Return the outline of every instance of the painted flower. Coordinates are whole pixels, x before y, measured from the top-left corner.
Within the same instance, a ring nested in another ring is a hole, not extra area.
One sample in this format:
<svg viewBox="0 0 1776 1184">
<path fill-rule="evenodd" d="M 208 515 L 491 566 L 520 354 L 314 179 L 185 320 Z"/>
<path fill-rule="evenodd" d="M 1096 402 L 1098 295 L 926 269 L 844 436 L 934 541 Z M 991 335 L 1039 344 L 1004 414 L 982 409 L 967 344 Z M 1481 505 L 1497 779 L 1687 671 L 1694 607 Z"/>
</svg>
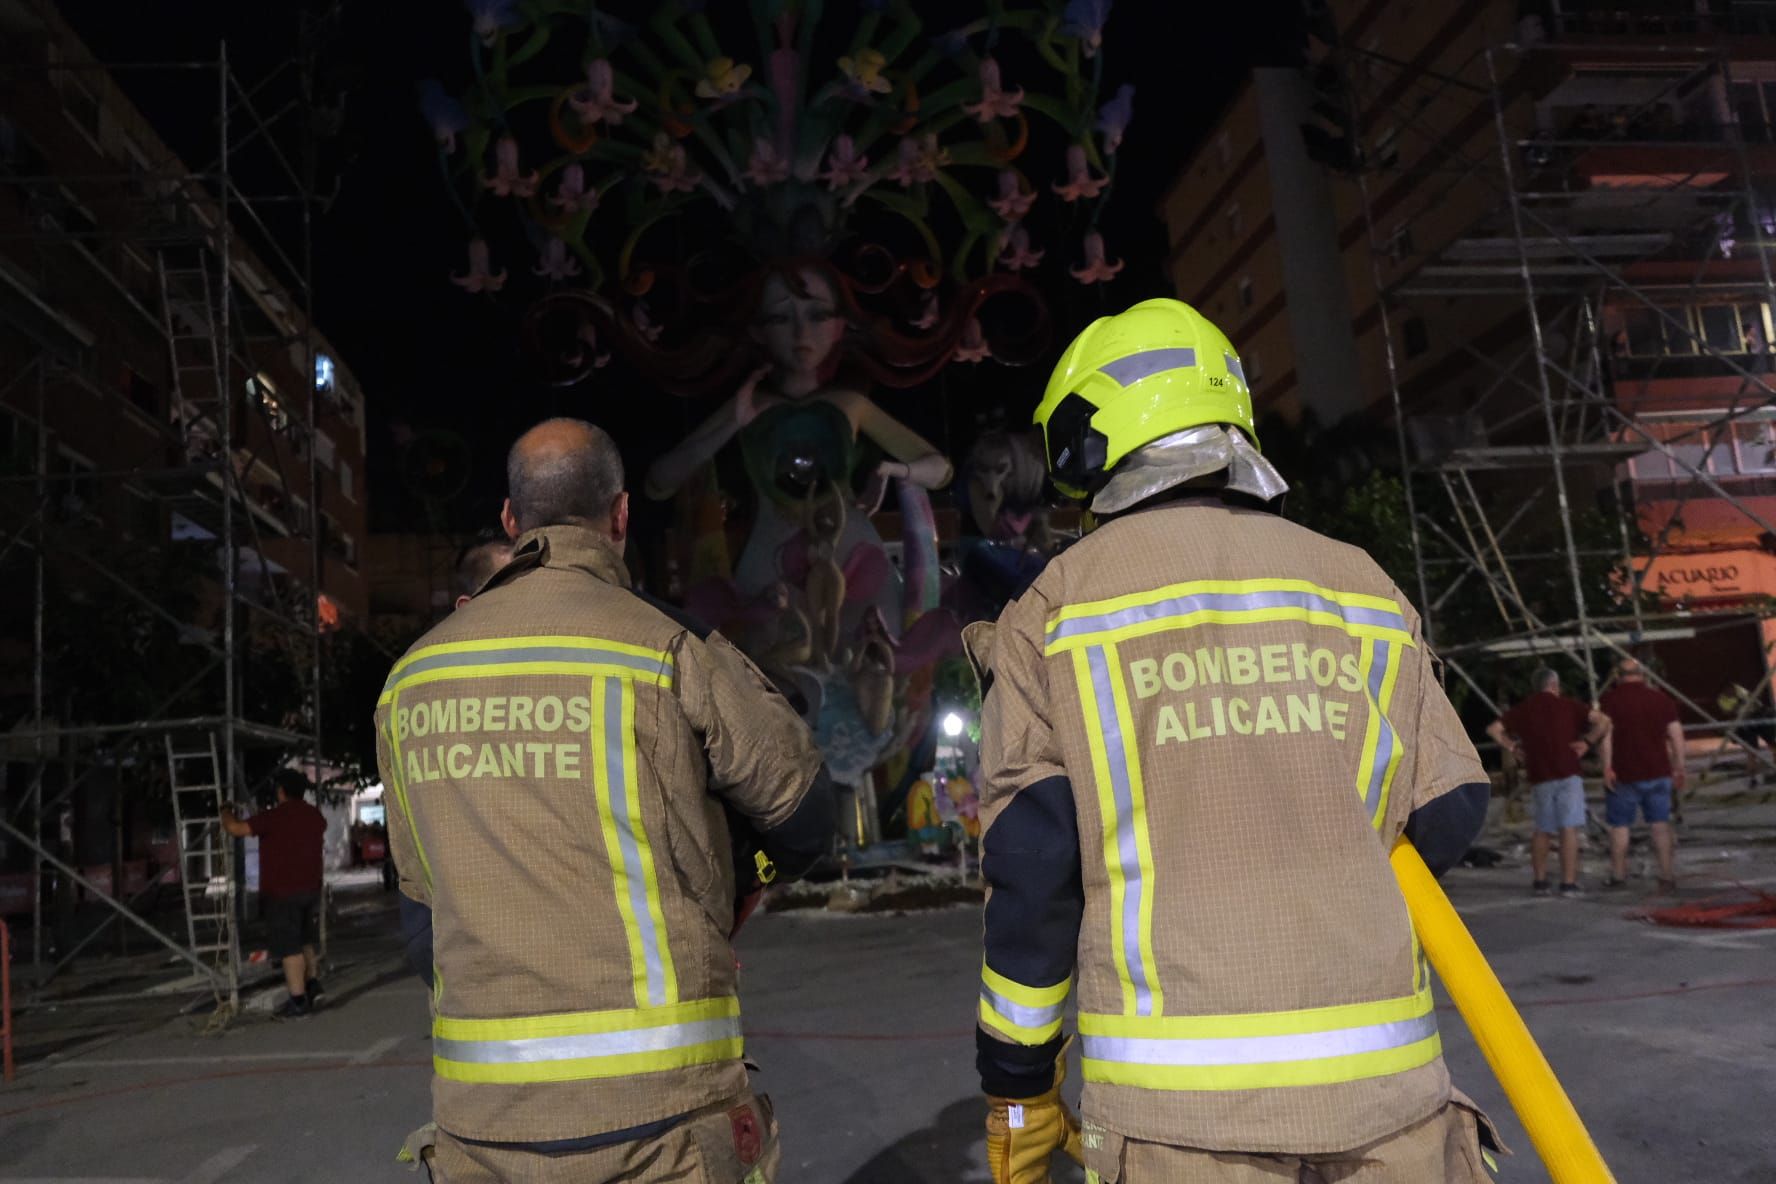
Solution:
<svg viewBox="0 0 1776 1184">
<path fill-rule="evenodd" d="M 867 177 L 868 158 L 858 153 L 852 137 L 842 134 L 835 138 L 827 159 L 827 169 L 819 175 L 831 190 L 839 190 L 857 182 Z"/>
<path fill-rule="evenodd" d="M 704 77 L 698 81 L 694 91 L 698 97 L 726 102 L 735 98 L 752 72 L 750 65 L 735 63 L 731 58 L 717 57 L 706 64 Z"/>
<path fill-rule="evenodd" d="M 920 315 L 909 323 L 915 328 L 922 329 L 932 328 L 938 321 L 940 312 L 938 299 L 934 292 L 927 291 L 923 297 L 921 303 Z"/>
<path fill-rule="evenodd" d="M 929 133 L 919 138 L 904 138 L 899 143 L 897 167 L 887 175 L 904 187 L 935 180 L 938 169 L 950 163 L 950 154 L 939 146 L 936 134 Z"/>
<path fill-rule="evenodd" d="M 872 94 L 886 94 L 892 90 L 892 83 L 881 73 L 887 63 L 885 56 L 877 50 L 867 48 L 859 51 L 855 58 L 847 56 L 839 58 L 837 64 L 846 77 L 845 93 L 854 99 L 866 99 Z"/>
<path fill-rule="evenodd" d="M 447 153 L 454 153 L 457 147 L 456 135 L 468 127 L 469 118 L 461 103 L 446 93 L 441 83 L 435 80 L 426 80 L 419 85 L 421 109 L 431 127 L 437 144 Z"/>
<path fill-rule="evenodd" d="M 636 100 L 618 100 L 614 95 L 614 70 L 608 59 L 599 58 L 589 63 L 586 70 L 587 82 L 585 87 L 576 89 L 569 97 L 569 103 L 584 125 L 589 127 L 601 122 L 616 126 L 622 122 L 623 117 L 633 112 L 637 107 Z"/>
<path fill-rule="evenodd" d="M 1002 88 L 1000 68 L 995 59 L 989 57 L 982 60 L 979 67 L 979 75 L 981 86 L 981 100 L 973 104 L 963 104 L 963 110 L 984 124 L 999 118 L 1012 118 L 1016 116 L 1025 93 L 1021 87 L 1012 92 Z"/>
<path fill-rule="evenodd" d="M 1103 29 L 1110 12 L 1112 0 L 1069 0 L 1064 10 L 1061 31 L 1064 35 L 1080 39 L 1085 57 L 1092 58 L 1101 46 Z"/>
<path fill-rule="evenodd" d="M 1118 89 L 1114 97 L 1100 108 L 1096 127 L 1104 136 L 1104 148 L 1107 153 L 1115 153 L 1119 148 L 1128 125 L 1132 119 L 1132 104 L 1134 89 L 1133 84 L 1123 84 Z"/>
<path fill-rule="evenodd" d="M 650 150 L 643 157 L 643 168 L 662 193 L 689 192 L 695 189 L 701 178 L 694 168 L 689 165 L 684 147 L 674 142 L 665 133 L 655 133 Z"/>
<path fill-rule="evenodd" d="M 466 0 L 466 6 L 472 17 L 474 31 L 484 46 L 492 47 L 501 30 L 517 25 L 520 18 L 517 9 L 517 0 Z"/>
<path fill-rule="evenodd" d="M 1035 191 L 1024 191 L 1020 175 L 1015 170 L 1002 170 L 998 175 L 998 197 L 989 200 L 989 206 L 1006 222 L 1018 222 L 1029 212 L 1036 198 Z"/>
<path fill-rule="evenodd" d="M 551 236 L 540 257 L 539 263 L 533 269 L 534 274 L 556 281 L 563 281 L 579 274 L 581 270 L 580 263 L 569 255 L 567 245 L 561 238 Z"/>
<path fill-rule="evenodd" d="M 953 357 L 955 361 L 977 364 L 993 356 L 985 338 L 983 328 L 978 318 L 971 318 L 965 327 L 960 341 Z"/>
<path fill-rule="evenodd" d="M 755 140 L 749 163 L 742 173 L 743 177 L 754 185 L 762 187 L 779 183 L 788 179 L 790 172 L 789 162 L 778 155 L 770 140 L 762 137 Z"/>
<path fill-rule="evenodd" d="M 1107 282 L 1120 272 L 1126 264 L 1120 258 L 1113 263 L 1106 261 L 1104 242 L 1100 233 L 1093 231 L 1086 235 L 1084 245 L 1086 260 L 1083 267 L 1069 269 L 1074 278 L 1084 284 Z"/>
<path fill-rule="evenodd" d="M 507 272 L 503 269 L 496 273 L 491 270 L 489 249 L 485 240 L 477 238 L 470 243 L 468 249 L 468 271 L 463 275 L 452 275 L 452 282 L 472 293 L 498 292 L 507 280 Z"/>
<path fill-rule="evenodd" d="M 589 358 L 593 369 L 604 367 L 610 361 L 610 352 L 598 350 L 599 343 L 595 326 L 588 320 L 580 325 L 576 335 L 577 346 L 568 351 L 564 360 L 571 366 L 584 366 Z"/>
<path fill-rule="evenodd" d="M 1045 252 L 1032 249 L 1031 241 L 1025 228 L 1020 225 L 1015 225 L 1008 228 L 1002 236 L 998 261 L 999 265 L 1011 271 L 1016 271 L 1034 267 L 1040 264 Z"/>
<path fill-rule="evenodd" d="M 1091 175 L 1084 148 L 1079 145 L 1073 145 L 1068 148 L 1066 156 L 1068 172 L 1067 184 L 1056 184 L 1051 187 L 1068 203 L 1084 198 L 1095 198 L 1109 182 L 1107 177 L 1095 177 Z"/>
<path fill-rule="evenodd" d="M 520 169 L 518 144 L 512 136 L 505 136 L 500 139 L 496 147 L 496 169 L 493 175 L 482 174 L 481 184 L 498 196 L 529 197 L 536 193 L 539 177 L 537 172 L 522 173 Z"/>
<path fill-rule="evenodd" d="M 600 196 L 598 189 L 586 186 L 584 170 L 581 165 L 575 164 L 566 167 L 562 172 L 560 184 L 555 194 L 549 198 L 549 204 L 564 214 L 575 214 L 590 213 L 597 208 Z"/>
</svg>

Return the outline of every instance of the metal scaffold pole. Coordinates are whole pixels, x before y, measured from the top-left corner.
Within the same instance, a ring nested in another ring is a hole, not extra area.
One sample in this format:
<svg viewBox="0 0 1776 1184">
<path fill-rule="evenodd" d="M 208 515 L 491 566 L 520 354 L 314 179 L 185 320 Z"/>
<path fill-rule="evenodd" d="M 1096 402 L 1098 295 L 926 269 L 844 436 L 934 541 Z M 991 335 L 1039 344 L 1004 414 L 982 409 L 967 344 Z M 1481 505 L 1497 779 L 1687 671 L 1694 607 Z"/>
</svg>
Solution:
<svg viewBox="0 0 1776 1184">
<path fill-rule="evenodd" d="M 36 535 L 33 560 L 34 597 L 32 703 L 34 763 L 30 786 L 32 836 L 41 842 L 43 831 L 43 782 L 47 764 L 44 734 L 46 581 L 45 574 L 48 501 L 48 433 L 46 421 L 45 360 L 39 356 L 36 362 L 35 411 L 36 415 L 34 525 Z M 40 972 L 43 964 L 43 860 L 40 852 L 33 848 L 31 889 L 32 905 L 32 962 L 34 971 Z"/>
</svg>

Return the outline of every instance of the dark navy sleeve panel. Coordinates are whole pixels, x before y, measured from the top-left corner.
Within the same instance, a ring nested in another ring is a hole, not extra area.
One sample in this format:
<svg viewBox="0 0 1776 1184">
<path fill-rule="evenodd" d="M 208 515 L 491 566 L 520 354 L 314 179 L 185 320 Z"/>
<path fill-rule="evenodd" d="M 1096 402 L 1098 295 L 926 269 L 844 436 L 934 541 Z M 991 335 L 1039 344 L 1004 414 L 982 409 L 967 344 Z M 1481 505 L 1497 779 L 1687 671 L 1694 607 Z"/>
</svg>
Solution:
<svg viewBox="0 0 1776 1184">
<path fill-rule="evenodd" d="M 1458 864 L 1483 829 L 1490 795 L 1490 784 L 1476 782 L 1464 784 L 1421 805 L 1408 816 L 1404 832 L 1434 875 L 1439 877 Z"/>
</svg>

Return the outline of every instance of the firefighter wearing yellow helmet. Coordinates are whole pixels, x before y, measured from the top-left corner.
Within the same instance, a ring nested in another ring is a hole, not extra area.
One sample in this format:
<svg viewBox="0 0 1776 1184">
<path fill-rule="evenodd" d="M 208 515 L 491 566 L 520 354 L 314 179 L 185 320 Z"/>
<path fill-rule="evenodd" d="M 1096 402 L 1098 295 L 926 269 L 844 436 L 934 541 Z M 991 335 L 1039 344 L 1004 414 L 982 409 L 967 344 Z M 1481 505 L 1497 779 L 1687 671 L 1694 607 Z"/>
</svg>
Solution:
<svg viewBox="0 0 1776 1184">
<path fill-rule="evenodd" d="M 1458 861 L 1483 822 L 1489 782 L 1439 682 L 1414 609 L 1367 554 L 1290 523 L 1273 510 L 1286 485 L 1257 449 L 1251 394 L 1234 347 L 1208 319 L 1176 300 L 1151 300 L 1089 325 L 1066 350 L 1035 413 L 1056 485 L 1089 503 L 1102 525 L 1055 559 L 995 625 L 970 626 L 968 649 L 984 687 L 980 756 L 987 899 L 976 1058 L 988 1097 L 988 1155 L 995 1184 L 1046 1184 L 1053 1151 L 1072 1153 L 1100 1184 L 1346 1178 L 1377 1184 L 1484 1181 L 1488 1123 L 1451 1084 L 1442 1059 L 1429 975 L 1387 856 L 1403 832 L 1438 871 Z M 1059 1096 L 1073 1005 L 1084 1085 L 1081 1128 Z"/>
</svg>

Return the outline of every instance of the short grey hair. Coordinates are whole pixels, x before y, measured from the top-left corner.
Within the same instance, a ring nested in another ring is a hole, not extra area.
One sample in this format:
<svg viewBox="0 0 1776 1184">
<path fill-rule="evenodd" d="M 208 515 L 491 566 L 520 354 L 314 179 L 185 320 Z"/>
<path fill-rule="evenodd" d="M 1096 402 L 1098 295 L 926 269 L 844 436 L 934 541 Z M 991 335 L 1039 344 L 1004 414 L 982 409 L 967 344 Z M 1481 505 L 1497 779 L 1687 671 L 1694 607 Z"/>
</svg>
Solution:
<svg viewBox="0 0 1776 1184">
<path fill-rule="evenodd" d="M 1535 692 L 1552 691 L 1559 684 L 1559 674 L 1550 667 L 1543 666 L 1537 668 L 1532 675 L 1532 687 Z"/>
<path fill-rule="evenodd" d="M 620 452 L 611 437 L 601 428 L 581 420 L 563 417 L 547 420 L 531 429 L 512 446 L 507 461 L 508 491 L 512 512 L 522 532 L 550 525 L 573 524 L 602 528 L 615 500 L 624 490 L 625 475 Z M 541 434 L 543 442 L 532 440 Z"/>
</svg>

